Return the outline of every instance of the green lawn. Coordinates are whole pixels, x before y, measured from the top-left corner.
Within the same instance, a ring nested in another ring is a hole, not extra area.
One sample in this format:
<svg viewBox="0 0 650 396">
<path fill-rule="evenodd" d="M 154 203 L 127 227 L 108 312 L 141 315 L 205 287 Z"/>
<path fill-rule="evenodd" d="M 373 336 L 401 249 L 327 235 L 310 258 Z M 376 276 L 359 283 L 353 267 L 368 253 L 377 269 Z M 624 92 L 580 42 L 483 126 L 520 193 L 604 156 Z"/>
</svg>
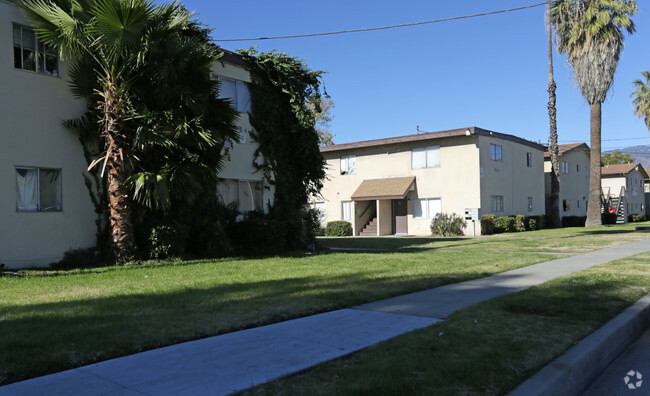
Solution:
<svg viewBox="0 0 650 396">
<path fill-rule="evenodd" d="M 287 395 L 298 394 L 321 395 L 398 395 L 506 394 L 526 379 L 650 291 L 650 252 L 617 261 L 554 280 L 518 293 L 503 296 L 456 312 L 443 322 L 397 337 L 344 358 L 320 365 L 307 372 L 254 388 L 244 393 L 255 395 Z"/>
<path fill-rule="evenodd" d="M 89 270 L 53 271 L 33 270 L 0 277 L 0 384 L 5 384 L 102 360 L 180 342 L 351 306 L 406 293 L 484 276 L 561 257 L 540 254 L 498 253 L 532 251 L 531 241 L 544 239 L 545 246 L 555 245 L 558 251 L 589 249 L 648 237 L 648 233 L 632 232 L 632 226 L 602 227 L 589 234 L 583 229 L 555 230 L 472 239 L 398 238 L 354 238 L 324 239 L 323 244 L 379 245 L 384 251 L 356 252 L 327 252 L 261 259 L 232 259 L 154 263 L 137 266 L 108 267 Z M 595 239 L 599 243 L 583 245 L 577 242 Z"/>
</svg>

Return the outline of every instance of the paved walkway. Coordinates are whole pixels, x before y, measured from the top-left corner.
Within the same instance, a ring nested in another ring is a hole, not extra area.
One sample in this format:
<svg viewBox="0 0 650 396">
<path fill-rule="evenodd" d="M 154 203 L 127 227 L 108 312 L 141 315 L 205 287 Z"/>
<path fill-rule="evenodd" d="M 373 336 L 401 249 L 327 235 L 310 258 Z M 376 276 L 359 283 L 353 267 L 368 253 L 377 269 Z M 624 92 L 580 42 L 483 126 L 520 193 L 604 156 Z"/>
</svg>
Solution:
<svg viewBox="0 0 650 396">
<path fill-rule="evenodd" d="M 0 395 L 40 395 L 45 394 L 70 395 L 74 394 L 95 395 L 115 394 L 124 395 L 204 395 L 227 394 L 307 369 L 317 364 L 340 357 L 413 330 L 431 325 L 445 318 L 458 309 L 505 294 L 515 292 L 543 282 L 597 265 L 650 250 L 648 239 L 521 268 L 484 278 L 397 297 L 349 309 L 345 309 L 162 348 L 0 387 Z"/>
</svg>

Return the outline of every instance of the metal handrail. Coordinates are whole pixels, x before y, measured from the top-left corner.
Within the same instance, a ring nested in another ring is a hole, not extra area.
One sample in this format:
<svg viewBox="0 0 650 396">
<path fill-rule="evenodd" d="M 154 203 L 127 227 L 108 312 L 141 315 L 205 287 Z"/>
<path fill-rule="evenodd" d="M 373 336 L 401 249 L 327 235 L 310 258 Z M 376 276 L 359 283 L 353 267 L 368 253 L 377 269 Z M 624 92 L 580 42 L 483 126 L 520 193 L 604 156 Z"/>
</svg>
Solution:
<svg viewBox="0 0 650 396">
<path fill-rule="evenodd" d="M 623 199 L 625 196 L 625 186 L 621 186 L 621 188 L 617 205 L 616 212 L 615 212 L 617 215 L 618 216 L 622 203 Z"/>
</svg>

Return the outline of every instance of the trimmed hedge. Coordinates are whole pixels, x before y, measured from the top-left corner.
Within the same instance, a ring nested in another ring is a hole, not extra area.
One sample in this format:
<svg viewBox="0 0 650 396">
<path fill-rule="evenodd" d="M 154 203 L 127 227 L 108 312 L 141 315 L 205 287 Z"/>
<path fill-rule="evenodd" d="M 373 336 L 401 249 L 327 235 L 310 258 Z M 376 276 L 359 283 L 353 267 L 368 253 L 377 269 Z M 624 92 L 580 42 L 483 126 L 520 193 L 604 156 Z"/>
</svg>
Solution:
<svg viewBox="0 0 650 396">
<path fill-rule="evenodd" d="M 494 226 L 495 216 L 491 214 L 487 215 L 482 215 L 481 220 L 481 234 L 484 235 L 490 235 L 494 234 Z"/>
<path fill-rule="evenodd" d="M 615 213 L 604 213 L 602 214 L 601 215 L 601 220 L 602 224 L 607 225 L 616 224 L 617 220 L 617 214 Z"/>
<path fill-rule="evenodd" d="M 327 223 L 325 230 L 325 236 L 353 236 L 352 224 L 347 221 L 332 221 Z"/>
<path fill-rule="evenodd" d="M 515 226 L 515 217 L 508 217 L 504 216 L 495 218 L 494 225 L 494 233 L 508 233 L 516 231 Z"/>
<path fill-rule="evenodd" d="M 286 243 L 285 226 L 284 222 L 262 215 L 249 215 L 247 214 L 243 220 L 229 225 L 228 230 L 228 235 L 230 236 L 232 247 L 237 255 L 246 256 L 262 256 L 275 255 L 282 252 L 286 249 Z"/>
<path fill-rule="evenodd" d="M 562 218 L 562 227 L 584 227 L 587 217 L 585 216 L 566 216 Z"/>
<path fill-rule="evenodd" d="M 525 217 L 526 232 L 527 231 L 531 231 L 543 229 L 545 224 L 543 215 L 536 215 L 534 216 L 529 216 Z"/>
<path fill-rule="evenodd" d="M 481 231 L 482 235 L 488 235 L 507 232 L 517 232 L 532 231 L 542 229 L 545 223 L 544 216 L 540 215 L 532 216 L 525 216 L 521 215 L 497 217 L 491 215 L 483 215 L 481 219 Z"/>
<path fill-rule="evenodd" d="M 629 221 L 632 222 L 643 222 L 647 221 L 647 218 L 645 214 L 633 214 L 635 215 L 630 215 L 630 217 Z"/>
<path fill-rule="evenodd" d="M 544 215 L 544 228 L 557 228 L 561 226 L 561 224 L 560 217 L 556 215 L 550 215 L 546 214 L 548 215 Z"/>
</svg>

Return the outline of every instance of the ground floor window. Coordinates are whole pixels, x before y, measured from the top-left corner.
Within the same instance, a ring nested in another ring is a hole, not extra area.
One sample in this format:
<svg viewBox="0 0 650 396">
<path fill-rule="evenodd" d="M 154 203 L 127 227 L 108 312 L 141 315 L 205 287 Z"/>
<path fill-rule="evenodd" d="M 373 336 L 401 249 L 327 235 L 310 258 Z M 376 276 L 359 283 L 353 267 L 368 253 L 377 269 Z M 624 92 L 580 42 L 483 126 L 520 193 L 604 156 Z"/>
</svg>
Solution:
<svg viewBox="0 0 650 396">
<path fill-rule="evenodd" d="M 435 217 L 435 215 L 442 212 L 441 207 L 441 198 L 423 198 L 421 199 L 416 199 L 412 200 L 412 208 L 413 218 L 428 219 Z"/>
<path fill-rule="evenodd" d="M 343 221 L 352 221 L 353 206 L 353 202 L 351 201 L 343 201 L 342 204 L 342 217 L 341 217 Z"/>
<path fill-rule="evenodd" d="M 230 179 L 221 179 L 218 185 L 218 193 L 224 204 L 228 204 L 235 203 L 239 212 L 244 212 L 258 210 L 262 210 L 262 195 L 263 185 L 261 181 L 254 181 Z"/>
<path fill-rule="evenodd" d="M 492 212 L 496 213 L 503 212 L 504 210 L 504 201 L 503 196 L 499 195 L 492 195 L 491 198 L 491 206 Z"/>
<path fill-rule="evenodd" d="M 533 199 L 532 197 L 528 197 L 527 200 L 527 204 L 528 212 L 532 212 L 533 210 Z"/>
<path fill-rule="evenodd" d="M 16 210 L 19 212 L 58 212 L 62 211 L 62 194 L 61 169 L 36 168 L 28 167 L 16 167 Z"/>
<path fill-rule="evenodd" d="M 568 200 L 563 200 L 563 211 L 565 212 L 570 211 L 570 201 Z"/>
</svg>

